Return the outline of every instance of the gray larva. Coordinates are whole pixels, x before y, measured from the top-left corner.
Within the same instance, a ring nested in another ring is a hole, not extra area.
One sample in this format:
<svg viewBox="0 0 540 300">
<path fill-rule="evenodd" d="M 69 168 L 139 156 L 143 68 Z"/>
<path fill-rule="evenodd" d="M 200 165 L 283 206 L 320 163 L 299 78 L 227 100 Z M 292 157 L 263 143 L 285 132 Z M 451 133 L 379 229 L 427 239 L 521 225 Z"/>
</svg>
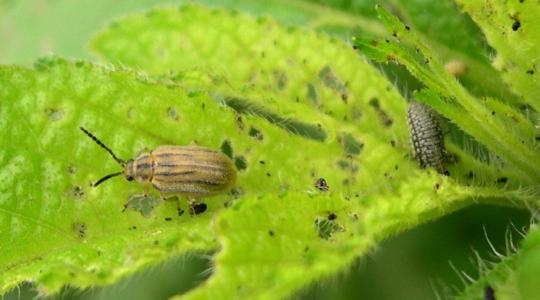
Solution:
<svg viewBox="0 0 540 300">
<path fill-rule="evenodd" d="M 431 109 L 425 105 L 415 102 L 410 102 L 407 111 L 407 121 L 411 138 L 412 149 L 414 158 L 416 159 L 422 168 L 430 167 L 442 174 L 447 174 L 447 171 L 444 166 L 445 154 L 443 135 L 437 119 L 436 113 Z"/>
</svg>

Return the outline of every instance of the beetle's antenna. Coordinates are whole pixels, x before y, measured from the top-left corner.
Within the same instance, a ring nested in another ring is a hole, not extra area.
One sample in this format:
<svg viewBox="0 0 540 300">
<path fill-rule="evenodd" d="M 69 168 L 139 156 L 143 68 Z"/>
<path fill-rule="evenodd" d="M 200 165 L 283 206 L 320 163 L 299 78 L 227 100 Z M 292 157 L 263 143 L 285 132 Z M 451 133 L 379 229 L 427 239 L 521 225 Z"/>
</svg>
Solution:
<svg viewBox="0 0 540 300">
<path fill-rule="evenodd" d="M 124 160 L 120 159 L 113 153 L 111 149 L 106 146 L 96 137 L 84 128 L 82 127 L 80 127 L 81 131 L 82 131 L 87 135 L 95 142 L 109 153 L 117 163 L 124 167 L 126 163 L 125 162 Z M 101 182 L 102 180 L 98 181 Z"/>
<path fill-rule="evenodd" d="M 111 178 L 116 176 L 121 175 L 124 173 L 122 172 L 119 172 L 115 173 L 107 175 L 104 177 L 100 179 L 95 183 L 94 182 L 93 187 L 95 187 L 102 183 L 103 182 Z"/>
</svg>

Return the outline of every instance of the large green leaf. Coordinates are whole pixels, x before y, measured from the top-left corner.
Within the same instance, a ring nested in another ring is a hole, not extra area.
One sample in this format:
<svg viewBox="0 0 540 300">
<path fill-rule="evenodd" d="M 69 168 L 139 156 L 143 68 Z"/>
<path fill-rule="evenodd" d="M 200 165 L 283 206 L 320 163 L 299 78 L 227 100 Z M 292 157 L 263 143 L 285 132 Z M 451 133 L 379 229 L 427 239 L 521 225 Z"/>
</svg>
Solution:
<svg viewBox="0 0 540 300">
<path fill-rule="evenodd" d="M 516 94 L 522 97 L 523 101 L 533 107 L 540 113 L 540 102 L 538 91 L 540 87 L 539 73 L 540 69 L 540 26 L 538 19 L 540 12 L 540 5 L 534 1 L 508 1 L 504 0 L 488 1 L 466 1 L 456 0 L 462 7 L 478 24 L 483 31 L 490 45 L 498 52 L 493 64 L 501 72 L 504 79 Z"/>
<path fill-rule="evenodd" d="M 117 21 L 108 29 L 98 35 L 92 45 L 99 55 L 111 62 L 136 67 L 157 74 L 174 74 L 162 76 L 162 80 L 175 82 L 175 77 L 181 80 L 209 72 L 221 75 L 203 81 L 208 83 L 206 89 L 218 89 L 221 94 L 236 93 L 223 85 L 240 91 L 252 104 L 240 106 L 239 112 L 266 116 L 260 109 L 273 110 L 290 117 L 300 116 L 310 122 L 324 121 L 331 125 L 324 128 L 345 129 L 365 145 L 358 156 L 351 156 L 362 169 L 353 182 L 360 198 L 364 195 L 368 199 L 347 203 L 331 202 L 313 205 L 314 200 L 307 196 L 295 195 L 295 202 L 250 200 L 235 210 L 222 214 L 217 221 L 219 239 L 224 246 L 216 260 L 216 272 L 204 287 L 193 292 L 191 297 L 261 297 L 284 296 L 320 277 L 334 273 L 343 268 L 376 241 L 388 235 L 461 206 L 463 194 L 445 209 L 444 201 L 414 203 L 438 190 L 444 179 L 428 179 L 432 176 L 421 172 L 411 177 L 411 171 L 417 168 L 391 163 L 408 152 L 405 142 L 406 136 L 404 121 L 405 102 L 397 96 L 382 77 L 340 42 L 322 35 L 295 29 L 286 30 L 266 19 L 257 19 L 221 11 L 184 6 L 179 9 L 159 9 L 145 15 L 134 15 Z M 312 244 L 306 234 L 330 213 L 336 213 L 340 228 L 345 228 L 348 236 L 337 234 L 331 248 L 327 245 Z M 462 168 L 478 163 L 465 154 L 460 153 Z M 187 88 L 200 91 L 205 89 L 200 80 L 195 83 L 185 83 Z M 344 186 L 336 188 L 353 200 L 357 198 L 346 192 L 351 189 Z M 476 191 L 478 197 L 498 190 L 490 188 Z M 392 151 L 383 150 L 389 143 L 389 138 L 398 146 Z M 314 262 L 306 261 L 306 244 Z M 461 187 L 440 199 L 451 199 L 455 194 Z M 357 221 L 353 215 L 374 216 Z M 329 252 L 339 253 L 339 264 L 334 258 Z M 396 210 L 390 202 L 405 205 Z M 205 71 L 199 72 L 185 71 L 193 68 Z M 225 101 L 238 110 L 238 104 Z M 328 136 L 340 136 L 330 130 Z M 384 222 L 385 216 L 390 216 L 392 221 Z M 240 34 L 235 28 L 245 28 Z M 368 148 L 376 144 L 383 148 Z M 417 206 L 418 211 L 407 211 Z M 390 179 L 391 185 L 382 184 Z M 290 211 L 300 212 L 291 216 Z M 427 208 L 425 204 L 438 207 Z"/>
<path fill-rule="evenodd" d="M 408 26 L 401 24 L 398 19 L 382 9 L 379 9 L 380 17 L 394 37 L 394 41 L 389 39 L 373 41 L 355 40 L 355 44 L 372 59 L 382 62 L 397 62 L 403 65 L 429 88 L 415 94 L 417 100 L 430 105 L 447 118 L 499 156 L 505 161 L 504 168 L 515 177 L 516 182 L 514 186 L 519 187 L 523 185 L 536 186 L 540 180 L 540 156 L 535 149 L 537 145 L 534 126 L 521 112 L 495 99 L 486 98 L 481 101 L 473 96 L 450 75 L 444 69 L 436 52 Z"/>
</svg>

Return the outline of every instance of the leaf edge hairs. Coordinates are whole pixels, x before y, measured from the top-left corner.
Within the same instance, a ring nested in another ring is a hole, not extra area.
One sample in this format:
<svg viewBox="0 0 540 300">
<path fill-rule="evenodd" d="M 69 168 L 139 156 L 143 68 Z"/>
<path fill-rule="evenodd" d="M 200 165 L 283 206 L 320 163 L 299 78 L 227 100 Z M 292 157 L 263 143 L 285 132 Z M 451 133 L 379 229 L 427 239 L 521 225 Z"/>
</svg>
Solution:
<svg viewBox="0 0 540 300">
<path fill-rule="evenodd" d="M 193 146 L 162 145 L 147 153 L 143 153 L 133 159 L 125 160 L 119 158 L 94 135 L 81 126 L 80 130 L 111 155 L 114 160 L 122 167 L 122 171 L 110 174 L 105 176 L 93 184 L 94 187 L 115 176 L 123 175 L 127 181 L 136 181 L 144 187 L 144 196 L 148 195 L 148 190 L 151 185 L 160 193 L 163 200 L 168 200 L 167 196 L 182 195 L 188 197 L 189 211 L 191 215 L 201 213 L 206 209 L 206 205 L 197 204 L 195 199 L 199 197 L 217 195 L 225 192 L 233 186 L 236 180 L 236 171 L 232 162 L 225 154 L 205 147 Z M 177 201 L 177 207 L 179 215 L 181 210 Z M 168 199 L 178 201 L 175 196 Z"/>
<path fill-rule="evenodd" d="M 442 131 L 439 123 L 437 114 L 432 109 L 425 105 L 414 101 L 410 101 L 407 110 L 407 121 L 412 149 L 413 156 L 422 168 L 427 168 L 431 167 L 441 174 L 448 175 L 448 172 L 444 166 L 446 156 Z"/>
</svg>

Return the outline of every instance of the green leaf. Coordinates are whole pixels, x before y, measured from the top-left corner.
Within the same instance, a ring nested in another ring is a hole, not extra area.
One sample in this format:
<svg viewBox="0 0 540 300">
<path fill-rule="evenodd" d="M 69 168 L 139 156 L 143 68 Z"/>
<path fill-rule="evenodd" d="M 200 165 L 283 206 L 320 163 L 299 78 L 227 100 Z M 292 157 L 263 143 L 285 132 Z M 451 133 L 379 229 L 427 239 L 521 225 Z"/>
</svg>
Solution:
<svg viewBox="0 0 540 300">
<path fill-rule="evenodd" d="M 469 285 L 458 295 L 457 299 L 482 299 L 487 290 L 490 288 L 497 299 L 537 299 L 540 291 L 540 280 L 537 275 L 540 268 L 540 231 L 537 224 L 533 224 L 529 229 L 525 238 L 521 243 L 519 251 L 515 248 L 512 236 L 507 232 L 506 238 L 507 249 L 492 249 L 497 260 L 496 263 L 487 259 L 478 257 L 478 264 L 480 268 L 480 276 Z"/>
<path fill-rule="evenodd" d="M 497 52 L 493 65 L 502 72 L 503 78 L 516 94 L 522 97 L 522 101 L 534 107 L 536 111 L 540 111 L 540 103 L 537 92 L 540 88 L 540 59 L 538 55 L 540 51 L 540 25 L 537 20 L 540 13 L 540 7 L 536 1 L 506 1 L 500 0 L 487 2 L 481 1 L 465 1 L 457 0 L 463 10 L 467 12 L 481 28 L 490 44 Z"/>
<path fill-rule="evenodd" d="M 82 62 L 71 63 L 58 59 L 45 59 L 36 63 L 36 71 L 14 67 L 2 67 L 0 72 L 1 96 L 5 101 L 1 108 L 3 123 L 1 134 L 4 140 L 11 141 L 1 152 L 2 174 L 0 217 L 0 241 L 3 246 L 0 258 L 0 288 L 3 293 L 24 280 L 35 281 L 43 292 L 48 294 L 59 290 L 62 285 L 68 284 L 78 287 L 107 284 L 150 264 L 187 251 L 208 251 L 217 247 L 210 220 L 225 203 L 240 195 L 248 198 L 263 192 L 274 195 L 296 190 L 313 190 L 313 177 L 345 160 L 344 148 L 334 136 L 324 143 L 293 134 L 256 116 L 239 116 L 231 109 L 203 94 L 195 94 L 172 85 L 160 85 L 141 74 L 95 67 Z M 142 187 L 115 179 L 94 189 L 87 185 L 106 173 L 119 170 L 108 155 L 78 130 L 79 125 L 90 129 L 122 157 L 129 158 L 145 148 L 150 149 L 162 144 L 189 144 L 193 142 L 212 148 L 229 147 L 235 160 L 244 163 L 233 194 L 208 199 L 209 211 L 201 216 L 177 216 L 174 203 L 159 204 L 147 218 L 132 209 L 122 213 L 122 207 L 130 196 L 142 193 Z M 328 181 L 336 184 L 355 179 L 349 170 L 338 170 L 324 175 Z M 248 134 L 247 128 L 256 129 L 263 138 L 258 140 Z M 297 164 L 306 157 L 318 157 L 307 164 Z M 390 146 L 372 145 L 376 147 L 392 151 Z M 323 119 L 320 127 L 327 128 Z"/>
<path fill-rule="evenodd" d="M 417 100 L 428 104 L 457 125 L 465 132 L 469 134 L 503 159 L 507 165 L 503 167 L 517 176 L 516 188 L 523 184 L 534 185 L 540 180 L 539 175 L 540 157 L 536 151 L 535 130 L 533 124 L 521 115 L 514 108 L 492 99 L 482 101 L 474 97 L 465 89 L 450 75 L 446 73 L 436 54 L 411 28 L 400 23 L 397 18 L 380 8 L 379 16 L 397 41 L 365 41 L 355 40 L 355 45 L 372 59 L 383 62 L 395 61 L 403 65 L 430 89 L 420 93 L 416 94 Z"/>
<path fill-rule="evenodd" d="M 254 19 L 243 15 L 189 6 L 178 9 L 159 9 L 143 15 L 132 15 L 117 21 L 109 28 L 98 35 L 92 44 L 100 56 L 108 61 L 142 69 L 161 76 L 159 80 L 176 82 L 177 79 L 200 78 L 194 83 L 188 79 L 185 88 L 195 91 L 222 95 L 227 103 L 241 114 L 250 113 L 272 121 L 272 111 L 294 118 L 299 116 L 308 123 L 324 121 L 327 135 L 326 143 L 337 140 L 349 152 L 360 152 L 336 163 L 354 176 L 350 180 L 342 181 L 327 180 L 331 193 L 319 195 L 287 192 L 277 195 L 262 195 L 258 199 L 245 198 L 236 206 L 220 215 L 216 222 L 218 238 L 223 248 L 216 258 L 215 273 L 204 286 L 188 295 L 193 298 L 223 297 L 259 298 L 284 297 L 314 281 L 343 269 L 382 238 L 466 205 L 468 196 L 488 197 L 502 191 L 493 188 L 472 190 L 455 185 L 453 181 L 420 171 L 403 157 L 406 135 L 404 122 L 405 102 L 390 89 L 386 80 L 339 42 L 322 35 L 295 29 L 286 30 L 266 19 Z M 361 142 L 347 146 L 347 136 L 339 133 L 342 129 Z M 314 178 L 334 172 L 335 166 L 319 170 Z M 388 137 L 397 139 L 399 147 L 389 147 Z M 326 151 L 317 155 L 318 160 L 326 155 Z M 353 117 L 359 112 L 363 114 L 358 120 Z M 236 28 L 245 28 L 239 36 Z M 334 220 L 327 220 L 333 214 L 338 217 Z M 384 126 L 388 118 L 393 122 Z M 291 166 L 290 161 L 280 166 Z M 188 71 L 194 68 L 204 71 Z"/>
</svg>

